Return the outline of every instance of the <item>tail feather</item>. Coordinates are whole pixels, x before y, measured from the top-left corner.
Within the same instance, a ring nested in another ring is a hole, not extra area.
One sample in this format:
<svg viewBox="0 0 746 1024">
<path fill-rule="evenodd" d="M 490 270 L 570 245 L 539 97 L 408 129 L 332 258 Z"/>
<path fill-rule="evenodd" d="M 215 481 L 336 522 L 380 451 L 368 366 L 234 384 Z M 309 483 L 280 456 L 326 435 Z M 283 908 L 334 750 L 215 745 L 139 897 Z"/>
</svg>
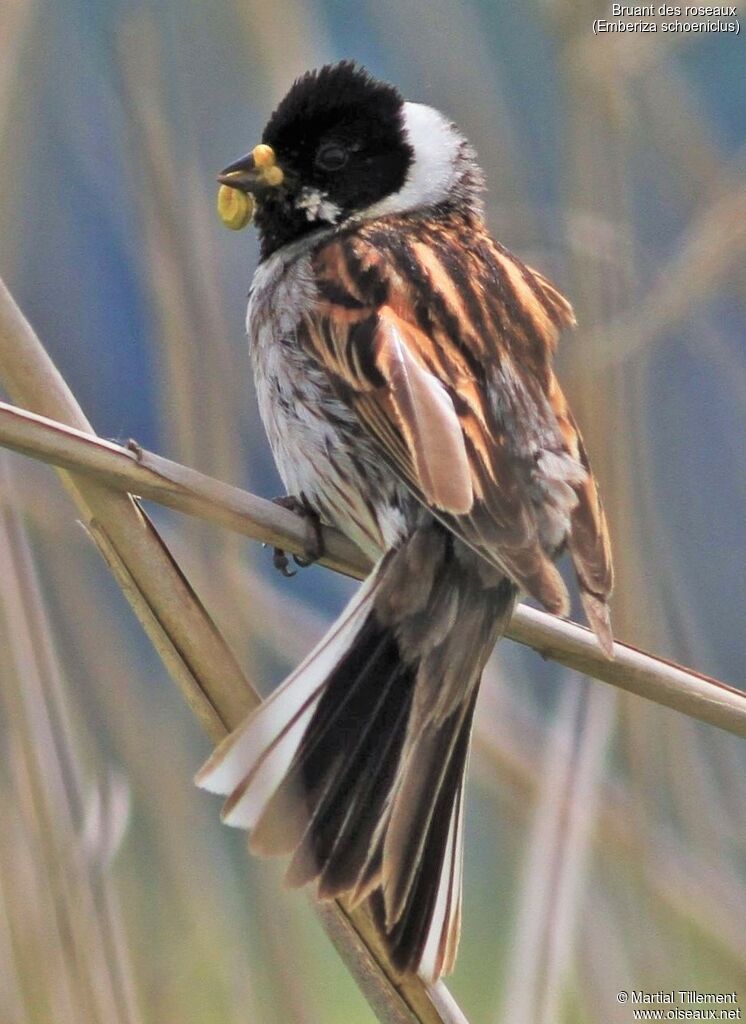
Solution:
<svg viewBox="0 0 746 1024">
<path fill-rule="evenodd" d="M 437 832 L 437 824 L 433 826 L 442 797 L 449 808 L 453 805 L 459 779 L 453 777 L 453 765 L 464 765 L 464 755 L 457 749 L 466 717 L 471 717 L 472 705 L 455 711 L 444 723 L 427 725 L 414 741 L 408 754 L 408 763 L 399 771 L 399 783 L 392 799 L 392 806 L 386 830 L 383 884 L 387 925 L 400 919 L 411 900 L 417 874 L 426 847 L 434 845 L 431 832 Z M 465 731 L 468 739 L 470 725 L 466 723 Z"/>
<path fill-rule="evenodd" d="M 301 664 L 267 700 L 218 746 L 195 778 L 196 784 L 210 792 L 227 795 L 247 781 L 247 776 L 268 757 L 302 715 L 315 706 L 338 659 L 354 642 L 358 631 L 369 610 L 369 596 L 375 582 L 374 572 L 358 590 L 333 626 Z M 250 827 L 236 822 L 237 827 Z"/>
<path fill-rule="evenodd" d="M 442 781 L 432 806 L 429 823 L 422 836 L 417 855 L 411 860 L 412 876 L 409 890 L 392 924 L 387 889 L 383 885 L 383 898 L 377 906 L 389 938 L 392 961 L 402 971 L 418 970 L 424 977 L 433 980 L 452 969 L 458 945 L 461 913 L 461 876 L 463 841 L 463 792 L 468 749 L 476 695 L 476 688 L 465 712 L 456 727 L 453 722 L 454 744 L 449 756 L 443 759 L 446 766 Z"/>
<path fill-rule="evenodd" d="M 247 776 L 228 797 L 222 811 L 222 820 L 228 825 L 249 830 L 253 831 L 263 814 L 267 803 L 272 797 L 292 763 L 296 750 L 313 715 L 319 697 L 316 693 L 311 699 L 307 700 L 264 750 L 261 756 L 249 770 Z"/>
<path fill-rule="evenodd" d="M 289 805 L 301 798 L 306 826 L 286 878 L 291 885 L 300 885 L 320 875 L 320 894 L 332 896 L 349 887 L 335 880 L 337 872 L 351 873 L 358 865 L 344 858 L 345 835 L 354 826 L 353 844 L 363 848 L 381 815 L 384 802 L 395 770 L 407 720 L 407 691 L 412 692 L 413 674 L 396 658 L 396 646 L 389 632 L 380 630 L 371 614 L 363 625 L 353 651 L 344 657 L 331 675 L 282 786 L 257 825 L 257 833 L 268 827 L 281 831 L 287 827 Z"/>
<path fill-rule="evenodd" d="M 349 891 L 363 892 L 380 871 L 381 843 L 379 835 L 381 824 L 386 819 L 386 806 L 395 778 L 401 752 L 405 740 L 415 676 L 410 668 L 401 665 L 392 674 L 359 747 L 348 766 L 344 781 L 337 789 L 338 808 L 342 820 L 319 881 L 319 896 L 328 897 Z"/>
<path fill-rule="evenodd" d="M 196 780 L 203 787 L 226 795 L 225 822 L 249 829 L 251 849 L 262 854 L 291 854 L 286 881 L 295 886 L 316 880 L 320 899 L 342 896 L 350 906 L 369 896 L 373 915 L 394 963 L 402 971 L 418 970 L 434 980 L 454 965 L 460 927 L 464 774 L 480 672 L 496 637 L 504 629 L 516 592 L 502 576 L 485 582 L 484 569 L 473 568 L 474 554 L 456 552 L 446 533 L 436 526 L 423 538 L 419 531 L 402 547 L 385 555 L 335 624 L 300 667 L 212 756 Z M 424 591 L 413 586 L 412 571 L 425 547 L 436 562 Z"/>
</svg>

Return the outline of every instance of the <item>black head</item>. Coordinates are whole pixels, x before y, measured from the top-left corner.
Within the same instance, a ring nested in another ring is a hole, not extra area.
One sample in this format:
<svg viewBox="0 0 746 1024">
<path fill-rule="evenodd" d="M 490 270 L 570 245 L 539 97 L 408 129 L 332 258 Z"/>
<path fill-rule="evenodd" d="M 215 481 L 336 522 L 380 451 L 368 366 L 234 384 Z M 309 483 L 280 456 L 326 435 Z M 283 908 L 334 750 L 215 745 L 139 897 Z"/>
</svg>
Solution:
<svg viewBox="0 0 746 1024">
<path fill-rule="evenodd" d="M 253 192 L 257 201 L 256 222 L 260 231 L 264 257 L 284 244 L 326 225 L 340 223 L 351 215 L 402 189 L 414 156 L 403 121 L 404 100 L 396 88 L 375 79 L 365 70 L 349 60 L 306 73 L 296 81 L 269 120 L 262 137 L 264 159 L 271 151 L 274 177 L 257 168 L 256 151 L 225 169 L 226 183 Z"/>
</svg>

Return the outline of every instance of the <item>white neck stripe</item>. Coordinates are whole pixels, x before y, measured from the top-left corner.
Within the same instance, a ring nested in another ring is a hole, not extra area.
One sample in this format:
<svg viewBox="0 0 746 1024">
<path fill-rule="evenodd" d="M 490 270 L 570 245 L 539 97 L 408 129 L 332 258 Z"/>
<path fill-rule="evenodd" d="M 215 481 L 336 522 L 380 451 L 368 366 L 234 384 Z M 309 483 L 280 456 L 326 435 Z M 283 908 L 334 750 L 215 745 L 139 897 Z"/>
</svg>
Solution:
<svg viewBox="0 0 746 1024">
<path fill-rule="evenodd" d="M 413 151 L 413 160 L 403 186 L 399 191 L 380 200 L 357 216 L 363 220 L 392 213 L 398 213 L 424 206 L 433 205 L 448 197 L 457 174 L 458 159 L 464 140 L 455 127 L 437 110 L 421 104 L 405 102 L 403 113 L 403 122 L 407 140 Z"/>
</svg>

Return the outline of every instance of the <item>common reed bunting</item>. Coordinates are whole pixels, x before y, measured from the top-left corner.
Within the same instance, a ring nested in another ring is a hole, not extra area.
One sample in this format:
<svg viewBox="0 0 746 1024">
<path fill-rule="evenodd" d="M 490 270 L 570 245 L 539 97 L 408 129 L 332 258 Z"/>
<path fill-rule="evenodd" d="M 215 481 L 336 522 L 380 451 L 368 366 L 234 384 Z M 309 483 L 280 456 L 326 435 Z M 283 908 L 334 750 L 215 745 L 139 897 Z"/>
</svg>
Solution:
<svg viewBox="0 0 746 1024">
<path fill-rule="evenodd" d="M 307 73 L 296 81 L 269 120 L 260 144 L 218 178 L 237 200 L 252 196 L 262 255 L 251 287 L 247 324 L 261 416 L 286 490 L 323 522 L 339 528 L 368 554 L 375 567 L 342 614 L 301 666 L 215 752 L 198 776 L 199 786 L 227 796 L 225 823 L 250 830 L 250 848 L 259 854 L 291 854 L 288 884 L 316 883 L 319 898 L 341 897 L 349 907 L 366 898 L 396 968 L 434 980 L 454 966 L 460 930 L 464 783 L 472 721 L 482 669 L 523 593 L 559 616 L 568 612 L 568 593 L 554 561 L 568 550 L 585 611 L 603 649 L 611 655 L 612 639 L 607 603 L 613 579 L 605 518 L 583 443 L 551 366 L 559 331 L 574 325 L 573 308 L 548 280 L 491 239 L 482 217 L 483 176 L 471 146 L 450 121 L 431 107 L 405 101 L 397 90 L 348 61 Z"/>
</svg>

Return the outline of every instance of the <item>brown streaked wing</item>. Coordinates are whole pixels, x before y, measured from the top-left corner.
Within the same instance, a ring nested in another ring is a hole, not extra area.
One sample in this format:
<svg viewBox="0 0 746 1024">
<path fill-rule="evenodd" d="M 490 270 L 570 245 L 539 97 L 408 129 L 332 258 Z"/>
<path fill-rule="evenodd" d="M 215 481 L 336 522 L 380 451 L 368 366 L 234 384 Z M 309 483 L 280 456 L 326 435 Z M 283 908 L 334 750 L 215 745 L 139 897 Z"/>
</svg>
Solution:
<svg viewBox="0 0 746 1024">
<path fill-rule="evenodd" d="M 451 397 L 441 381 L 424 367 L 414 354 L 423 344 L 422 332 L 395 314 L 389 306 L 379 309 L 375 340 L 375 365 L 386 381 L 387 391 L 385 398 L 412 458 L 416 481 L 425 501 L 435 509 L 457 515 L 468 513 L 473 505 L 471 472 L 463 432 Z"/>
<path fill-rule="evenodd" d="M 551 354 L 560 328 L 573 322 L 571 307 L 545 279 L 529 269 L 472 223 L 473 243 L 453 244 L 454 229 L 463 235 L 464 225 L 393 219 L 364 226 L 327 244 L 317 253 L 314 269 L 322 287 L 307 333 L 316 357 L 327 366 L 341 396 L 357 413 L 381 446 L 382 453 L 411 489 L 453 532 L 555 613 L 566 614 L 568 602 L 565 586 L 551 558 L 543 550 L 527 480 L 531 469 L 525 407 L 531 409 L 539 429 L 562 445 L 563 438 L 547 404 Z M 505 381 L 510 384 L 512 405 L 505 399 L 499 422 L 492 402 Z"/>
<path fill-rule="evenodd" d="M 586 470 L 586 479 L 575 488 L 579 500 L 571 515 L 571 531 L 568 544 L 580 590 L 581 599 L 588 619 L 604 650 L 610 657 L 613 652 L 613 639 L 607 602 L 613 588 L 613 570 L 610 541 L 606 519 L 597 484 L 593 474 L 580 432 L 556 377 L 552 374 L 550 382 L 549 398 L 568 448 Z"/>
</svg>

